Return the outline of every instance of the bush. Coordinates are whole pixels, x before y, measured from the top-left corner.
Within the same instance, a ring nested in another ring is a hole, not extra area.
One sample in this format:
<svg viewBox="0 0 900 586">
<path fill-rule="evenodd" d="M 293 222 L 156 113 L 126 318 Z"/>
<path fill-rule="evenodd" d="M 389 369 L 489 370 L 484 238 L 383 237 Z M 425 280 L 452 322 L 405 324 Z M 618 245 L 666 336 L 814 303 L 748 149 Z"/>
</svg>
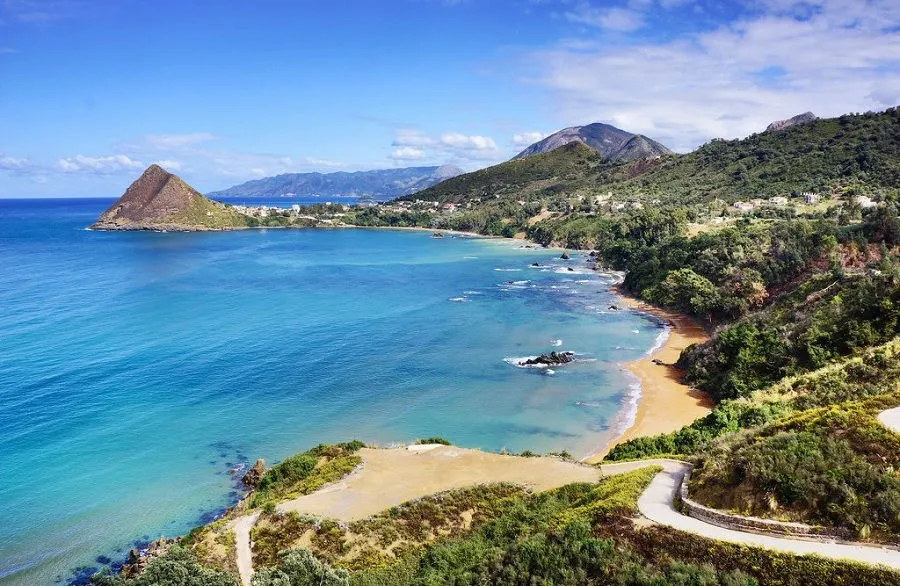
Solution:
<svg viewBox="0 0 900 586">
<path fill-rule="evenodd" d="M 308 549 L 293 549 L 281 553 L 281 562 L 277 568 L 266 568 L 255 573 L 252 582 L 252 586 L 347 586 L 349 582 L 349 575 L 347 571 L 342 569 L 336 569 L 320 561 Z"/>
</svg>

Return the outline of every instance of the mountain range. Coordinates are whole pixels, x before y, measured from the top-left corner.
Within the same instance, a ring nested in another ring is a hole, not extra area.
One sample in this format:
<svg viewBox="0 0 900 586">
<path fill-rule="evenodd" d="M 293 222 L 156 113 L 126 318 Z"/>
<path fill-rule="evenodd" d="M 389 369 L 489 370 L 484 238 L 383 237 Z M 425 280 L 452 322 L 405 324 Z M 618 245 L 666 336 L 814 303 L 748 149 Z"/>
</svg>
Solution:
<svg viewBox="0 0 900 586">
<path fill-rule="evenodd" d="M 293 196 L 368 196 L 378 199 L 388 199 L 405 195 L 424 189 L 446 179 L 462 174 L 464 170 L 452 165 L 387 169 L 352 172 L 313 173 L 289 173 L 250 181 L 222 190 L 206 194 L 210 197 L 270 197 Z"/>
<path fill-rule="evenodd" d="M 514 160 L 552 151 L 564 145 L 574 142 L 580 142 L 590 147 L 605 159 L 613 161 L 630 161 L 673 153 L 670 149 L 658 142 L 643 135 L 635 134 L 604 123 L 594 123 L 583 126 L 576 126 L 563 129 L 531 145 L 514 157 Z"/>
</svg>

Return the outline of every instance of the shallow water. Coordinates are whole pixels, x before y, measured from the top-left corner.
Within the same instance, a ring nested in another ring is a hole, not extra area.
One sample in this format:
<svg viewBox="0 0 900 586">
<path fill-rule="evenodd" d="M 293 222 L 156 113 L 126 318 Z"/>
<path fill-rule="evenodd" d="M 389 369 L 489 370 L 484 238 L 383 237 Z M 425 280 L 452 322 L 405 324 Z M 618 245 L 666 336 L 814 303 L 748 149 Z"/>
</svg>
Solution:
<svg viewBox="0 0 900 586">
<path fill-rule="evenodd" d="M 626 403 L 631 380 L 619 363 L 637 358 L 654 345 L 661 331 L 653 318 L 632 312 L 609 312 L 611 278 L 589 272 L 583 256 L 561 261 L 558 252 L 521 248 L 511 241 L 459 238 L 432 239 L 428 232 L 368 230 L 276 230 L 186 234 L 89 232 L 83 229 L 111 202 L 104 200 L 0 200 L 0 469 L 0 585 L 48 584 L 70 579 L 76 566 L 98 567 L 97 556 L 121 558 L 136 539 L 178 535 L 236 499 L 231 469 L 261 456 L 271 463 L 317 443 L 355 439 L 384 444 L 440 434 L 460 445 L 495 450 L 569 451 L 582 457 L 601 445 Z M 548 372 L 514 367 L 503 359 L 536 355 L 554 349 L 578 352 L 579 362 Z"/>
</svg>

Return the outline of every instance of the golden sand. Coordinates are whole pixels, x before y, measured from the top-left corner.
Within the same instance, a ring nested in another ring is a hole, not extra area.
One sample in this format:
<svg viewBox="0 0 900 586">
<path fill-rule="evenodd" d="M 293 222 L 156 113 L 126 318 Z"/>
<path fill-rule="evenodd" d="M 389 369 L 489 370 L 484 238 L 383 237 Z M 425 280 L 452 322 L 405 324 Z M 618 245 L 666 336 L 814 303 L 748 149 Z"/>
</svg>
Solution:
<svg viewBox="0 0 900 586">
<path fill-rule="evenodd" d="M 588 458 L 586 462 L 599 462 L 612 447 L 627 440 L 643 436 L 649 436 L 674 431 L 709 413 L 713 405 L 709 397 L 703 393 L 681 382 L 683 372 L 674 366 L 682 351 L 691 344 L 703 342 L 709 339 L 707 331 L 692 318 L 647 304 L 634 298 L 620 294 L 620 304 L 657 316 L 671 325 L 668 338 L 662 347 L 652 355 L 626 364 L 627 368 L 641 380 L 641 394 L 634 423 L 619 437 L 610 442 L 604 449 Z M 655 364 L 653 360 L 658 360 L 665 364 Z"/>
</svg>

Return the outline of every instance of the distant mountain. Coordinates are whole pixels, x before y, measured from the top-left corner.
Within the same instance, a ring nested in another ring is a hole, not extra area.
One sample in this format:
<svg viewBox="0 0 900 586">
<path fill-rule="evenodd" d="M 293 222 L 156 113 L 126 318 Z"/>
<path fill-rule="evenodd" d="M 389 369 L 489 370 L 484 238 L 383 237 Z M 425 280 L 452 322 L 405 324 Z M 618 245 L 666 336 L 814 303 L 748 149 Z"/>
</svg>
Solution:
<svg viewBox="0 0 900 586">
<path fill-rule="evenodd" d="M 787 119 L 775 121 L 768 125 L 765 131 L 779 131 L 797 125 L 813 121 L 818 118 L 811 112 L 806 112 Z"/>
<path fill-rule="evenodd" d="M 145 170 L 139 178 L 132 183 L 121 197 L 101 215 L 91 228 L 103 230 L 202 230 L 247 226 L 247 218 L 221 203 L 213 201 L 205 197 L 177 176 L 168 172 L 154 163 Z"/>
<path fill-rule="evenodd" d="M 353 172 L 315 173 L 290 173 L 250 181 L 219 191 L 209 193 L 208 197 L 277 197 L 289 195 L 300 196 L 368 196 L 387 199 L 405 195 L 427 188 L 444 180 L 461 174 L 465 171 L 455 166 L 446 166 L 414 167 Z"/>
<path fill-rule="evenodd" d="M 605 159 L 616 161 L 629 161 L 671 153 L 672 151 L 660 143 L 645 136 L 628 132 L 607 124 L 599 123 L 595 123 L 584 126 L 571 127 L 559 131 L 530 146 L 513 158 L 518 159 L 554 150 L 566 144 L 574 142 L 580 142 L 592 148 Z"/>
</svg>

